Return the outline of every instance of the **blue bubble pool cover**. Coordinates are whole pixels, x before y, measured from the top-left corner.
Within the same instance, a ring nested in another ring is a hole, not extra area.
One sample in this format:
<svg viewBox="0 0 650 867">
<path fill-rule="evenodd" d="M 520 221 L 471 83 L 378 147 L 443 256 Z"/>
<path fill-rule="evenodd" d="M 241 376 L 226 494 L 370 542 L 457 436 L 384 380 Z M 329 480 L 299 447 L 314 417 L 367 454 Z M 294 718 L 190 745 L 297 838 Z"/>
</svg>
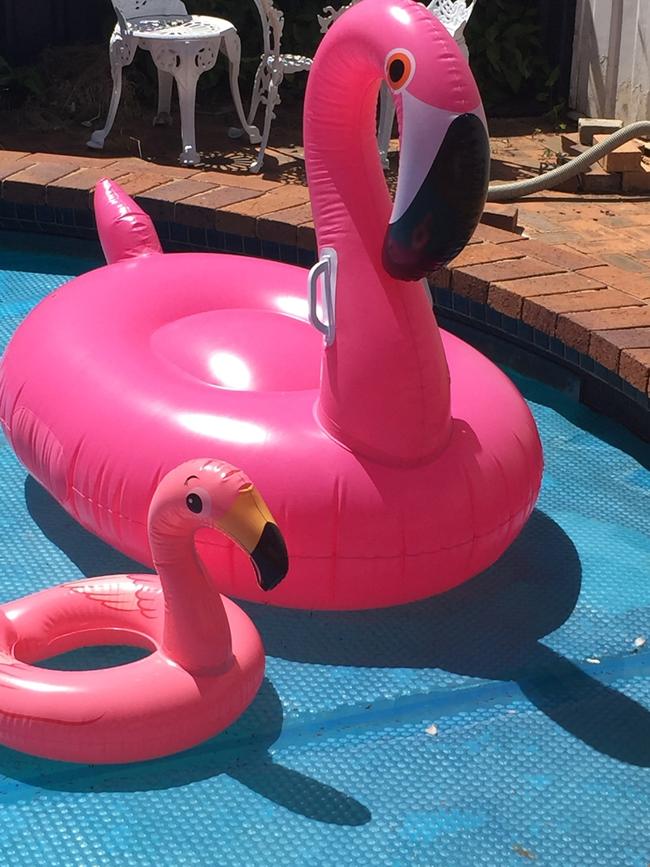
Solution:
<svg viewBox="0 0 650 867">
<path fill-rule="evenodd" d="M 535 415 L 545 448 L 546 470 L 538 507 L 520 538 L 494 567 L 457 590 L 427 601 L 390 610 L 348 613 L 297 612 L 244 604 L 263 636 L 268 655 L 267 676 L 253 705 L 231 729 L 192 751 L 163 760 L 132 766 L 95 767 L 43 761 L 0 747 L 0 864 L 46 867 L 109 865 L 242 865 L 424 865 L 624 865 L 646 867 L 650 862 L 650 473 L 643 467 L 648 455 L 641 442 L 544 385 L 516 378 Z M 143 570 L 79 528 L 21 467 L 7 443 L 0 439 L 0 603 L 79 576 Z M 97 264 L 95 249 L 83 244 L 6 235 L 0 237 L 0 351 L 29 310 L 57 285 Z M 128 650 L 96 648 L 68 656 L 67 666 L 94 667 L 128 661 Z"/>
</svg>

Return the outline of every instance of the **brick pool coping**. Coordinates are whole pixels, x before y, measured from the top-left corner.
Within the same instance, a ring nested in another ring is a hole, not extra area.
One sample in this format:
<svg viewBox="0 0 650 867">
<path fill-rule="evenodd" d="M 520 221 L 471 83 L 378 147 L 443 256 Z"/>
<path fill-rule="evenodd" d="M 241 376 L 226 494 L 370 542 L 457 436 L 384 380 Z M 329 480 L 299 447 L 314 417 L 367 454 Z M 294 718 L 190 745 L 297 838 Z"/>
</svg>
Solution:
<svg viewBox="0 0 650 867">
<path fill-rule="evenodd" d="M 615 415 L 648 440 L 650 400 L 650 276 L 621 270 L 598 259 L 596 238 L 593 254 L 586 255 L 566 245 L 549 245 L 482 223 L 466 249 L 446 268 L 432 276 L 432 292 L 437 310 L 444 316 L 493 332 L 563 363 L 584 378 L 583 399 L 600 410 Z M 315 238 L 308 191 L 303 185 L 279 182 L 241 172 L 218 172 L 152 164 L 136 158 L 99 158 L 0 150 L 0 227 L 97 239 L 91 206 L 93 187 L 102 176 L 116 179 L 153 218 L 166 249 L 204 249 L 250 254 L 307 266 L 314 262 Z"/>
</svg>

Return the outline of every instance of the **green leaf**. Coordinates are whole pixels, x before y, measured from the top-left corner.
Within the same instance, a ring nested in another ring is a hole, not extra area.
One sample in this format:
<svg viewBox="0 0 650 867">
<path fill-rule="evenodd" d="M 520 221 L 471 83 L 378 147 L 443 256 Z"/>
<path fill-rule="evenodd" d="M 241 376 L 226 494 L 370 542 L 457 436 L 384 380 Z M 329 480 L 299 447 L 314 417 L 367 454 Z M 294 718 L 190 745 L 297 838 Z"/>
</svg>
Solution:
<svg viewBox="0 0 650 867">
<path fill-rule="evenodd" d="M 500 48 L 498 44 L 490 44 L 487 46 L 486 53 L 487 57 L 491 65 L 497 69 L 500 65 L 500 59 L 501 55 Z"/>
<path fill-rule="evenodd" d="M 552 71 L 548 77 L 545 83 L 547 87 L 551 87 L 558 81 L 560 74 L 560 68 L 558 64 Z"/>
<path fill-rule="evenodd" d="M 502 70 L 507 82 L 514 93 L 519 93 L 523 79 L 523 78 L 519 71 L 510 66 L 504 66 L 503 70 Z"/>
<path fill-rule="evenodd" d="M 485 32 L 485 38 L 488 43 L 494 43 L 499 35 L 499 31 L 500 29 L 498 23 L 493 23 Z"/>
</svg>

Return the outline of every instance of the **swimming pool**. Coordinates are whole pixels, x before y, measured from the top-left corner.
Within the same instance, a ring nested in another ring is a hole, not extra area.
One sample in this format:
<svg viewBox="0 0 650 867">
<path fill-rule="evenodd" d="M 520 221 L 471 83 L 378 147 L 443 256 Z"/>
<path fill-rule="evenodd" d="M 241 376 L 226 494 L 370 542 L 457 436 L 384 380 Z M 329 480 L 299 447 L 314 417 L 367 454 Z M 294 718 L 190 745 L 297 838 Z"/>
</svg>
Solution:
<svg viewBox="0 0 650 867">
<path fill-rule="evenodd" d="M 520 538 L 492 569 L 445 596 L 391 610 L 347 613 L 287 611 L 244 603 L 260 630 L 268 653 L 266 681 L 253 705 L 228 732 L 181 756 L 134 766 L 94 767 L 42 761 L 0 747 L 0 863 L 27 865 L 365 865 L 515 865 L 533 861 L 546 865 L 626 865 L 646 867 L 650 859 L 650 473 L 642 464 L 648 447 L 554 389 L 513 374 L 536 418 L 545 448 L 546 470 L 538 507 Z M 3 439 L 0 443 L 0 602 L 73 578 L 139 568 L 80 529 L 24 471 Z M 59 283 L 98 264 L 99 248 L 79 242 L 0 233 L 0 350 L 32 306 Z M 123 660 L 118 652 L 94 648 L 68 664 L 97 666 Z"/>
</svg>

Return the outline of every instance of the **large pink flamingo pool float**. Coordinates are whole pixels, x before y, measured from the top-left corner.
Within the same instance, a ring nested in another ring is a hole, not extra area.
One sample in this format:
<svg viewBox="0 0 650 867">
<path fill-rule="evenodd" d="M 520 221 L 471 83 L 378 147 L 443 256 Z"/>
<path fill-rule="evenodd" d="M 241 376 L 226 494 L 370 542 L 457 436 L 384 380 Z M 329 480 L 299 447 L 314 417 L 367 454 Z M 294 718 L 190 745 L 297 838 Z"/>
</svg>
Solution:
<svg viewBox="0 0 650 867">
<path fill-rule="evenodd" d="M 473 348 L 437 327 L 423 276 L 453 258 L 471 237 L 483 208 L 489 171 L 489 147 L 479 94 L 466 62 L 442 26 L 422 5 L 404 0 L 366 0 L 344 13 L 323 40 L 310 74 L 305 104 L 305 150 L 320 260 L 310 274 L 299 268 L 248 257 L 208 254 L 163 254 L 150 220 L 113 182 L 101 182 L 94 194 L 98 228 L 109 266 L 73 280 L 43 301 L 16 332 L 3 360 L 0 383 L 0 415 L 7 438 L 30 471 L 81 524 L 134 558 L 152 563 L 146 528 L 147 505 L 167 469 L 196 453 L 213 452 L 244 468 L 259 483 L 281 523 L 291 555 L 291 570 L 271 601 L 282 606 L 339 609 L 390 606 L 444 591 L 491 565 L 517 536 L 534 506 L 541 479 L 542 459 L 539 437 L 527 406 L 510 380 Z M 386 189 L 375 142 L 375 106 L 381 80 L 394 92 L 401 132 L 400 172 L 394 206 Z M 262 601 L 262 591 L 250 587 L 246 564 L 229 541 L 200 536 L 196 543 L 204 566 L 225 594 Z"/>
<path fill-rule="evenodd" d="M 203 571 L 195 554 L 194 535 L 199 529 L 216 528 L 229 535 L 252 559 L 262 591 L 273 588 L 283 577 L 288 567 L 285 543 L 259 492 L 242 472 L 226 463 L 207 459 L 188 461 L 171 471 L 157 487 L 148 514 L 148 533 L 156 575 L 118 575 L 83 579 L 40 592 L 0 607 L 0 743 L 23 751 L 53 759 L 93 763 L 126 762 L 153 758 L 191 747 L 230 725 L 251 702 L 261 683 L 264 671 L 264 651 L 256 629 L 244 611 L 220 595 Z M 150 656 L 127 665 L 94 671 L 50 671 L 30 663 L 82 647 L 100 644 L 126 644 L 151 650 Z"/>
</svg>

